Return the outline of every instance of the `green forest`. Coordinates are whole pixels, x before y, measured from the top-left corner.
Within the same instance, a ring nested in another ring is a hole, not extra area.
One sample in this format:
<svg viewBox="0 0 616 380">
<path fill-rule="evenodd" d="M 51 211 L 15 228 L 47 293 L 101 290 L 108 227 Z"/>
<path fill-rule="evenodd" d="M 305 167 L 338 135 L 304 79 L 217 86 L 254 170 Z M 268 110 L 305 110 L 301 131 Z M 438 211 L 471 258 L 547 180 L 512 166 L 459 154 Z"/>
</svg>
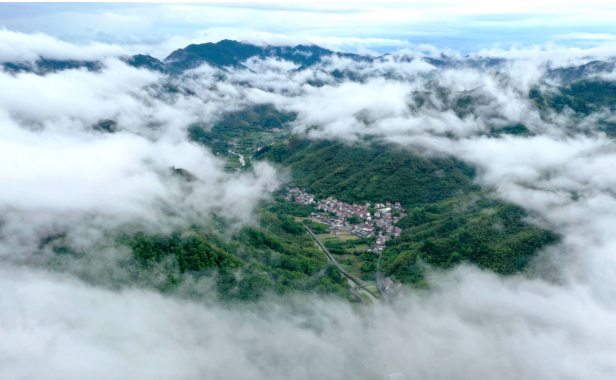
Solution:
<svg viewBox="0 0 616 380">
<path fill-rule="evenodd" d="M 558 236 L 550 231 L 541 229 L 524 222 L 525 211 L 517 206 L 500 202 L 487 197 L 482 192 L 477 192 L 428 205 L 412 210 L 407 217 L 401 219 L 397 225 L 404 230 L 399 238 L 390 241 L 383 253 L 382 271 L 387 275 L 391 275 L 404 282 L 422 285 L 425 264 L 435 267 L 447 269 L 463 262 L 473 263 L 480 267 L 505 275 L 513 274 L 524 270 L 538 250 L 558 241 Z"/>
<path fill-rule="evenodd" d="M 146 266 L 170 256 L 177 260 L 181 273 L 190 273 L 197 276 L 216 274 L 219 299 L 226 300 L 256 301 L 268 293 L 283 294 L 299 291 L 350 297 L 341 274 L 336 267 L 329 268 L 326 256 L 319 250 L 301 225 L 290 216 L 282 212 L 276 213 L 276 207 L 271 205 L 260 210 L 260 226 L 246 227 L 231 236 L 224 237 L 213 233 L 205 233 L 194 227 L 189 231 L 183 231 L 167 236 L 154 235 L 150 236 L 140 233 L 125 237 L 120 242 L 131 247 L 136 259 Z"/>
<path fill-rule="evenodd" d="M 409 151 L 385 145 L 353 146 L 327 141 L 313 142 L 292 136 L 286 141 L 256 154 L 257 159 L 266 159 L 292 169 L 293 184 L 314 193 L 319 199 L 331 196 L 350 203 L 400 201 L 409 214 L 396 224 L 404 230 L 400 237 L 390 241 L 383 253 L 383 273 L 409 284 L 423 285 L 425 268 L 429 266 L 447 269 L 465 261 L 505 275 L 523 271 L 537 251 L 559 240 L 557 235 L 524 222 L 525 212 L 522 208 L 494 200 L 472 183 L 473 169 L 451 158 L 427 158 Z M 325 244 L 333 254 L 353 253 L 358 256 L 362 279 L 374 279 L 377 256 L 371 253 L 356 252 L 354 248 L 357 242 L 332 241 Z M 524 133 L 524 126 L 512 126 L 507 133 Z M 297 206 L 288 202 L 289 206 L 278 205 L 274 207 L 292 207 Z"/>
<path fill-rule="evenodd" d="M 291 137 L 284 142 L 265 148 L 255 154 L 255 159 L 264 159 L 292 169 L 293 183 L 302 188 L 307 188 L 319 198 L 332 196 L 349 203 L 398 201 L 407 206 L 437 202 L 458 194 L 462 194 L 479 189 L 472 181 L 474 169 L 452 158 L 442 157 L 427 158 L 408 150 L 400 149 L 390 145 L 377 144 L 349 146 L 339 142 L 323 141 L 314 142 L 296 137 Z"/>
<path fill-rule="evenodd" d="M 266 144 L 275 141 L 277 136 L 267 132 L 267 129 L 278 128 L 283 128 L 284 124 L 295 119 L 295 115 L 288 113 L 279 112 L 273 107 L 269 105 L 261 105 L 242 111 L 230 113 L 226 115 L 215 125 L 211 127 L 201 124 L 195 124 L 189 127 L 188 131 L 190 139 L 194 141 L 210 147 L 213 152 L 225 153 L 229 148 L 228 142 L 233 142 L 238 144 L 236 149 L 241 153 L 246 153 L 250 155 L 257 146 Z"/>
<path fill-rule="evenodd" d="M 302 225 L 287 213 L 304 214 L 311 212 L 302 206 L 291 207 L 287 205 L 269 202 L 258 210 L 259 225 L 243 228 L 229 235 L 231 227 L 226 220 L 215 216 L 203 225 L 196 225 L 167 234 L 151 234 L 144 231 L 120 232 L 114 237 L 116 249 L 129 248 L 133 259 L 119 263 L 130 278 L 121 278 L 125 285 L 135 285 L 155 288 L 163 292 L 173 292 L 182 287 L 184 281 L 191 281 L 206 277 L 215 280 L 216 299 L 227 301 L 257 301 L 268 294 L 284 295 L 296 292 L 307 292 L 346 298 L 354 302 L 343 277 L 338 269 L 327 261 L 325 254 L 319 250 Z M 87 255 L 67 248 L 63 236 L 51 236 L 41 240 L 40 247 L 42 251 L 49 248 L 55 256 L 51 265 L 63 271 L 65 260 L 70 259 L 70 266 L 88 265 Z M 95 281 L 101 279 L 84 279 Z"/>
<path fill-rule="evenodd" d="M 351 145 L 329 141 L 312 141 L 298 137 L 270 136 L 263 134 L 266 128 L 283 128 L 295 115 L 282 113 L 269 106 L 261 106 L 228 115 L 211 129 L 196 125 L 188 129 L 191 139 L 214 149 L 227 151 L 229 141 L 235 141 L 234 149 L 243 152 L 257 160 L 266 160 L 292 172 L 291 185 L 307 189 L 319 199 L 331 196 L 350 203 L 400 201 L 409 214 L 397 223 L 404 230 L 400 237 L 389 241 L 383 253 L 382 269 L 385 274 L 405 283 L 423 287 L 426 267 L 450 268 L 464 261 L 506 275 L 524 270 L 537 251 L 559 240 L 554 233 L 524 223 L 525 212 L 521 208 L 493 200 L 473 182 L 474 169 L 450 157 L 429 157 L 391 145 L 367 141 Z M 215 284 L 216 298 L 226 301 L 257 301 L 268 294 L 282 295 L 297 292 L 305 292 L 342 297 L 354 300 L 340 271 L 328 261 L 296 218 L 306 218 L 315 208 L 284 201 L 285 190 L 281 190 L 256 210 L 257 224 L 232 232 L 227 220 L 214 216 L 212 220 L 164 235 L 135 230 L 115 235 L 116 247 L 130 250 L 133 260 L 122 265 L 133 270 L 132 278 L 139 279 L 156 273 L 159 279 L 144 283 L 165 292 L 174 292 L 188 279 L 210 278 Z M 340 259 L 340 264 L 365 280 L 373 280 L 378 254 L 366 251 L 374 239 L 351 239 L 326 238 L 324 245 Z M 63 238 L 55 236 L 41 242 L 41 249 L 51 248 L 58 263 L 69 256 L 82 261 L 85 255 L 69 250 L 63 243 Z M 521 124 L 494 133 L 526 134 L 528 130 Z M 191 173 L 179 168 L 172 168 L 177 177 L 188 181 L 195 180 Z M 326 234 L 328 225 L 306 223 L 317 233 Z M 265 141 L 271 142 L 253 154 L 254 148 Z"/>
</svg>

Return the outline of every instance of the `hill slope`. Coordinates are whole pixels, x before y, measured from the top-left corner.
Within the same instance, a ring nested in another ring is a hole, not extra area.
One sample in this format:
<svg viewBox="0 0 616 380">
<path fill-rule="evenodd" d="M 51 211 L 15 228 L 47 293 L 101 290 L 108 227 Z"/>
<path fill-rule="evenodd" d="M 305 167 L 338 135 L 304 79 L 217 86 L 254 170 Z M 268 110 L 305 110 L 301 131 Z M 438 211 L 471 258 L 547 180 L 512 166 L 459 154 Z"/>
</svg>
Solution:
<svg viewBox="0 0 616 380">
<path fill-rule="evenodd" d="M 178 49 L 171 53 L 164 61 L 166 65 L 180 71 L 194 68 L 206 62 L 215 67 L 222 67 L 247 68 L 240 63 L 252 57 L 264 58 L 271 57 L 283 59 L 297 64 L 301 66 L 307 67 L 319 62 L 324 57 L 332 56 L 345 57 L 357 60 L 371 60 L 370 57 L 347 53 L 339 53 L 316 46 L 309 46 L 299 45 L 292 47 L 265 46 L 263 47 L 241 42 L 229 40 L 223 40 L 216 43 L 192 44 L 182 49 Z"/>
<path fill-rule="evenodd" d="M 289 167 L 292 171 L 294 184 L 309 189 L 321 199 L 331 195 L 350 203 L 370 202 L 399 201 L 407 208 L 415 205 L 435 202 L 478 189 L 471 179 L 475 171 L 463 163 L 452 158 L 426 158 L 410 151 L 385 145 L 375 144 L 368 148 L 359 146 L 350 147 L 338 142 L 325 141 L 313 142 L 293 137 L 282 143 L 268 147 L 255 154 L 255 159 L 265 159 Z"/>
<path fill-rule="evenodd" d="M 294 137 L 255 154 L 258 159 L 267 159 L 292 169 L 292 183 L 313 193 L 320 199 L 331 196 L 350 203 L 400 201 L 409 214 L 396 224 L 404 230 L 400 237 L 389 241 L 383 253 L 383 273 L 404 282 L 421 285 L 426 265 L 446 269 L 463 262 L 468 262 L 501 274 L 511 274 L 524 270 L 538 250 L 559 240 L 556 234 L 524 222 L 525 212 L 519 207 L 494 200 L 472 182 L 473 169 L 452 158 L 427 158 L 409 151 L 386 145 L 373 144 L 369 147 L 347 146 L 341 143 L 326 141 L 313 142 Z M 369 280 L 376 269 L 377 255 L 362 255 L 362 276 Z"/>
<path fill-rule="evenodd" d="M 412 210 L 407 217 L 402 219 L 396 224 L 404 230 L 400 237 L 389 242 L 387 247 L 383 252 L 383 273 L 408 283 L 423 283 L 424 264 L 446 269 L 462 262 L 468 262 L 504 275 L 515 273 L 525 269 L 538 250 L 558 241 L 559 237 L 550 231 L 536 227 L 524 222 L 525 211 L 519 207 L 494 200 L 487 197 L 480 192 L 465 196 L 457 197 Z"/>
</svg>

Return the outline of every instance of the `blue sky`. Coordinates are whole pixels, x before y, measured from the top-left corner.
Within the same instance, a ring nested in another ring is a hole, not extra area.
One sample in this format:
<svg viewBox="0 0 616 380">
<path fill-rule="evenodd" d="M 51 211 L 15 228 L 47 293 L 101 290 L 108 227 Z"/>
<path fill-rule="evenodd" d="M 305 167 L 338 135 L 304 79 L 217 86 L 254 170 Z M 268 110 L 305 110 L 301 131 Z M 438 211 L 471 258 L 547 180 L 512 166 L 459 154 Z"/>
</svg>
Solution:
<svg viewBox="0 0 616 380">
<path fill-rule="evenodd" d="M 84 44 L 95 42 L 159 46 L 150 53 L 163 55 L 188 43 L 214 41 L 226 38 L 280 44 L 313 42 L 323 46 L 341 50 L 386 52 L 426 44 L 442 49 L 451 49 L 467 53 L 485 48 L 555 44 L 585 48 L 616 39 L 616 5 L 609 2 L 599 3 L 585 3 L 548 1 L 520 2 L 503 6 L 489 2 L 476 1 L 469 3 L 289 3 L 133 3 L 129 4 L 101 3 L 0 3 L 0 28 L 27 33 L 44 33 L 72 43 Z"/>
</svg>

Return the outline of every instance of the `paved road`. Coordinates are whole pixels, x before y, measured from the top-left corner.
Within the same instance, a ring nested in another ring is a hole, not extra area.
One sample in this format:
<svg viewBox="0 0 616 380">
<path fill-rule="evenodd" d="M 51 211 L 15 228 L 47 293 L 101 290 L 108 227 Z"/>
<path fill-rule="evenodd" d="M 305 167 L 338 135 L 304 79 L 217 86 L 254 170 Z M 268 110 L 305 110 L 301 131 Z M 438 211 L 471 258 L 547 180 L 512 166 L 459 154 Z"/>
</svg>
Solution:
<svg viewBox="0 0 616 380">
<path fill-rule="evenodd" d="M 388 306 L 391 306 L 389 297 L 386 292 L 385 289 L 383 282 L 382 276 L 380 271 L 380 267 L 381 263 L 382 253 L 379 253 L 379 257 L 377 263 L 377 270 L 376 274 L 377 282 L 377 287 L 382 297 L 385 301 Z"/>
<path fill-rule="evenodd" d="M 366 303 L 363 297 L 356 291 L 357 287 L 351 287 L 350 290 L 350 292 L 360 299 L 362 303 L 364 312 L 364 314 L 367 318 L 368 314 L 368 311 Z"/>
<path fill-rule="evenodd" d="M 305 225 L 304 226 L 307 231 L 313 238 L 317 244 L 334 264 L 338 267 L 342 274 L 351 279 L 355 282 L 362 287 L 366 286 L 365 282 L 359 278 L 351 274 L 344 269 L 339 264 L 328 250 L 319 240 L 309 227 Z"/>
<path fill-rule="evenodd" d="M 365 294 L 373 301 L 375 308 L 374 311 L 376 316 L 380 315 L 381 310 L 380 307 L 376 307 L 381 305 L 380 300 L 376 298 L 373 294 L 362 288 L 365 286 L 365 282 L 353 275 L 349 273 L 340 266 L 333 256 L 327 249 L 318 239 L 311 229 L 302 223 L 308 232 L 315 241 L 320 249 L 325 253 L 329 260 L 333 262 L 346 277 L 348 282 L 351 287 L 350 292 L 361 300 L 365 316 L 369 317 L 367 306 L 365 300 L 359 293 Z M 383 283 L 380 271 L 380 266 L 381 254 L 379 257 L 377 264 L 377 286 L 382 296 L 382 299 L 385 299 L 388 306 L 390 306 L 389 296 L 384 291 Z M 383 379 L 386 380 L 391 378 L 390 373 L 384 360 L 385 356 L 383 352 L 378 352 L 377 355 L 379 356 L 381 364 L 381 371 Z M 372 323 L 377 323 L 379 319 L 378 316 L 374 322 Z"/>
<path fill-rule="evenodd" d="M 375 297 L 372 293 L 364 289 L 366 285 L 364 281 L 357 277 L 351 274 L 343 268 L 339 264 L 334 257 L 322 243 L 318 239 L 311 229 L 305 225 L 304 226 L 307 231 L 315 241 L 320 249 L 325 253 L 329 260 L 335 264 L 341 272 L 347 279 L 351 288 L 351 293 L 359 297 L 362 302 L 364 306 L 364 311 L 367 312 L 365 300 L 358 293 L 364 294 L 369 297 L 375 306 L 381 305 L 379 299 Z"/>
</svg>

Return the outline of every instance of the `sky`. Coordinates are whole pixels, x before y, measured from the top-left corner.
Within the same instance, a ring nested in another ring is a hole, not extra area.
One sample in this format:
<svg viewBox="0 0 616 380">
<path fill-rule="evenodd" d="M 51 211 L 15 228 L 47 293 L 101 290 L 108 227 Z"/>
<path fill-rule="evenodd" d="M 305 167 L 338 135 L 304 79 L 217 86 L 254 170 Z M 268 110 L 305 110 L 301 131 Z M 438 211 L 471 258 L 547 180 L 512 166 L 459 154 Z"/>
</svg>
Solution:
<svg viewBox="0 0 616 380">
<path fill-rule="evenodd" d="M 264 41 L 274 44 L 314 43 L 337 50 L 386 52 L 423 44 L 468 53 L 485 48 L 555 44 L 566 46 L 587 47 L 616 39 L 616 5 L 612 2 L 589 2 L 523 1 L 502 5 L 497 2 L 476 1 L 470 2 L 419 3 L 174 3 L 0 3 L 0 28 L 27 33 L 44 33 L 68 42 L 83 44 L 94 42 L 140 45 L 150 54 L 162 58 L 173 50 L 192 42 L 215 42 L 224 38 L 253 41 Z"/>
</svg>

